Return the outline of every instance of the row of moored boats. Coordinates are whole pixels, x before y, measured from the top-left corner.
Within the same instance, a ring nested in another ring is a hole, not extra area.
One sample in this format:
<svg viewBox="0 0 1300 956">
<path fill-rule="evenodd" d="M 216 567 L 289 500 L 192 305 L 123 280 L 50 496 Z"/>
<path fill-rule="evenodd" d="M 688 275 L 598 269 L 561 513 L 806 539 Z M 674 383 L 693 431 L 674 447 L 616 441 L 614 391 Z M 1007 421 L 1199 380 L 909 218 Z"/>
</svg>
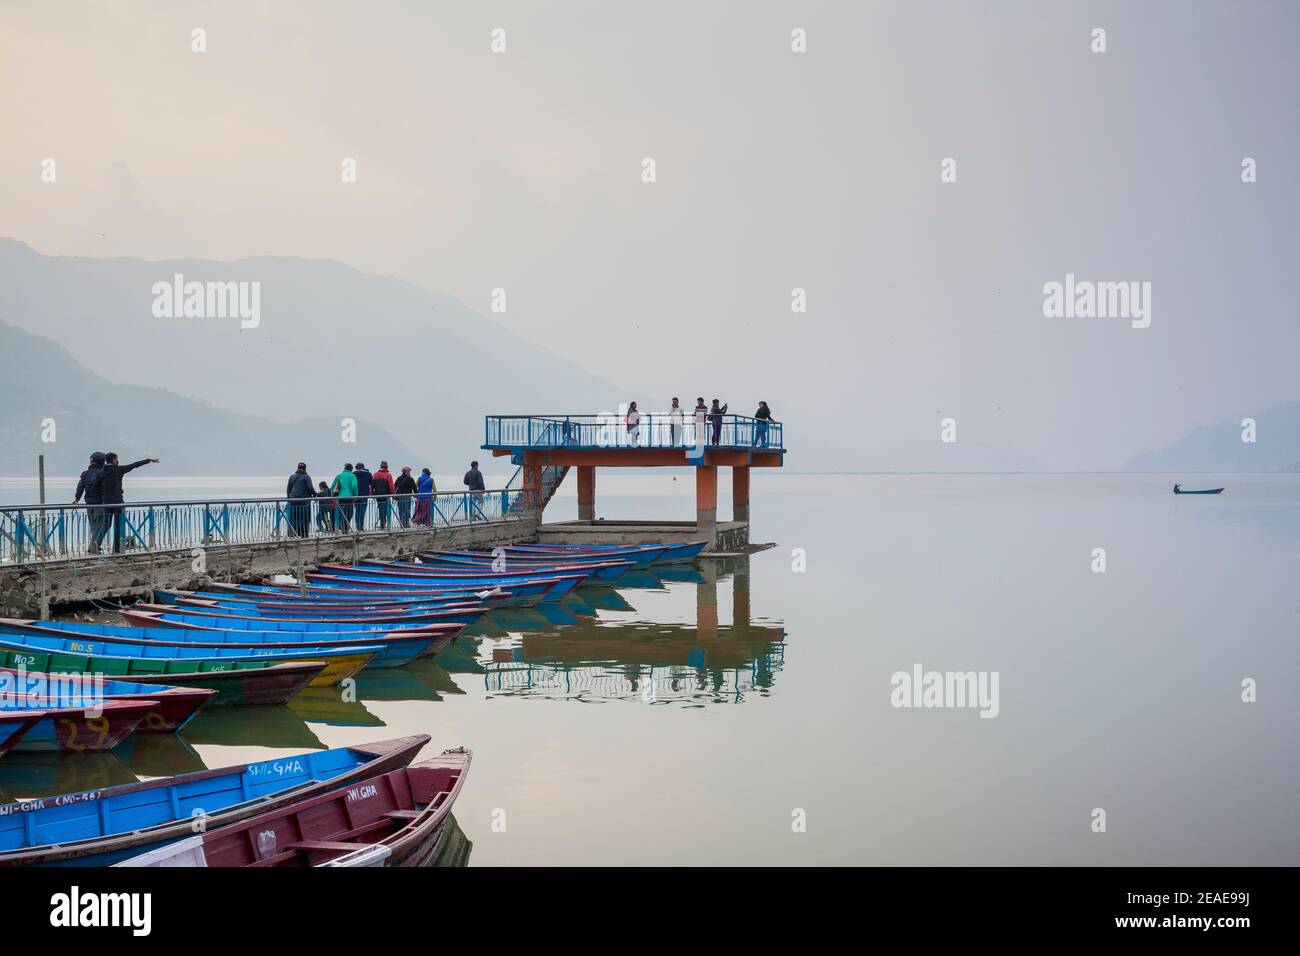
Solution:
<svg viewBox="0 0 1300 956">
<path fill-rule="evenodd" d="M 323 564 L 296 583 L 214 584 L 201 591 L 157 590 L 150 601 L 120 610 L 124 625 L 0 619 L 0 756 L 9 751 L 110 751 L 134 733 L 178 733 L 203 708 L 285 703 L 305 688 L 337 685 L 367 668 L 394 668 L 434 655 L 494 607 L 528 607 L 561 600 L 577 587 L 611 587 L 630 571 L 694 560 L 706 544 L 698 543 L 609 546 L 518 545 L 486 552 L 444 550 L 420 553 L 415 561 L 364 561 L 355 565 Z M 446 821 L 473 757 L 464 747 L 412 764 L 430 737 L 415 736 L 0 806 L 0 865 L 55 864 L 186 866 L 420 866 L 437 855 L 447 832 Z"/>
</svg>

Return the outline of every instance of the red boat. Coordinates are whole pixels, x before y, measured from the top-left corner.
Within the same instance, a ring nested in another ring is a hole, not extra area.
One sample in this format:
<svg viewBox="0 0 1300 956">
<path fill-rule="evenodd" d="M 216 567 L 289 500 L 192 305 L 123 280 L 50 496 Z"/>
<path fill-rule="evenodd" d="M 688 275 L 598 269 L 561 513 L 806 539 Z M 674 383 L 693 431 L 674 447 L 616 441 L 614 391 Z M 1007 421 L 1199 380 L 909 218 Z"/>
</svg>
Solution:
<svg viewBox="0 0 1300 956">
<path fill-rule="evenodd" d="M 0 667 L 0 687 L 13 687 L 14 693 L 27 699 L 50 698 L 50 707 L 63 706 L 56 701 L 69 697 L 83 697 L 106 701 L 154 701 L 155 707 L 146 714 L 136 729 L 136 733 L 174 733 L 182 727 L 207 703 L 218 694 L 216 690 L 199 687 L 179 687 L 122 680 L 77 673 L 65 674 L 52 674 Z"/>
<path fill-rule="evenodd" d="M 57 700 L 37 698 L 24 701 L 24 708 L 0 711 L 0 716 L 26 713 L 33 709 L 40 713 L 41 719 L 28 729 L 11 747 L 16 752 L 58 752 L 69 753 L 104 752 L 114 749 L 135 731 L 147 714 L 159 705 L 154 700 L 98 702 L 75 706 L 64 706 Z"/>
<path fill-rule="evenodd" d="M 332 792 L 304 799 L 267 813 L 159 848 L 117 864 L 124 867 L 271 867 L 346 866 L 419 867 L 438 857 L 453 803 L 463 788 L 473 753 L 459 748 L 443 752 L 439 757 L 366 779 Z"/>
</svg>

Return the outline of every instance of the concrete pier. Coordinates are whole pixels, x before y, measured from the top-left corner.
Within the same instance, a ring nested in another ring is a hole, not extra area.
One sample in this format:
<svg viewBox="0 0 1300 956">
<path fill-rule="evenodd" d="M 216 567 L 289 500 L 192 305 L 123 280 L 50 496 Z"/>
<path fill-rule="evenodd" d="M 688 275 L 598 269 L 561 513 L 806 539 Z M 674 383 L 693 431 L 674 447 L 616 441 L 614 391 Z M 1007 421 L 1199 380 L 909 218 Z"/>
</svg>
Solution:
<svg viewBox="0 0 1300 956">
<path fill-rule="evenodd" d="M 409 559 L 418 551 L 436 549 L 480 549 L 538 540 L 536 523 L 515 521 L 418 530 L 297 539 L 255 544 L 212 544 L 196 550 L 139 553 L 0 567 L 0 617 L 47 619 L 52 609 L 99 600 L 120 600 L 146 597 L 156 588 L 199 589 L 210 583 L 251 581 L 279 574 L 296 575 L 321 563 L 353 563 L 365 559 Z"/>
</svg>

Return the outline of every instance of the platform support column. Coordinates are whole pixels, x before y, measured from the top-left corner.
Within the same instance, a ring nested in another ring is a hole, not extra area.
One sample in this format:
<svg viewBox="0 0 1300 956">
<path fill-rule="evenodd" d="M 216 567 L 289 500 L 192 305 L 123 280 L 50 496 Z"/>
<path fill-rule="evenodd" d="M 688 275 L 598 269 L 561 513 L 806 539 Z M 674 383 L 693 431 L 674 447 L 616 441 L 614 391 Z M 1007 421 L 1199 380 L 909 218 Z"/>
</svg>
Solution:
<svg viewBox="0 0 1300 956">
<path fill-rule="evenodd" d="M 750 466 L 737 466 L 732 468 L 732 476 L 733 520 L 739 522 L 748 522 L 750 518 Z"/>
<path fill-rule="evenodd" d="M 703 465 L 696 468 L 697 530 L 698 534 L 710 542 L 706 550 L 712 550 L 716 539 L 717 511 L 717 466 Z"/>
<path fill-rule="evenodd" d="M 582 521 L 595 521 L 595 466 L 585 465 L 578 465 L 577 473 L 578 519 Z"/>
<path fill-rule="evenodd" d="M 543 508 L 542 499 L 542 473 L 543 467 L 539 459 L 526 452 L 522 475 L 522 488 L 524 496 L 526 514 L 535 518 L 540 522 Z"/>
</svg>

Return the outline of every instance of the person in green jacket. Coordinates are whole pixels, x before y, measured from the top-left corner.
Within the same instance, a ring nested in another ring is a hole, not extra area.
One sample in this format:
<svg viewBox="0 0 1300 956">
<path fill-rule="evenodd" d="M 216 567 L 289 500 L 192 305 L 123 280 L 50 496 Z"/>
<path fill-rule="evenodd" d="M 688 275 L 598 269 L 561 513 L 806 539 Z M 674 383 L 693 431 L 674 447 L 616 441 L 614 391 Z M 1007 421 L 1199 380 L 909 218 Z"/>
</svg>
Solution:
<svg viewBox="0 0 1300 956">
<path fill-rule="evenodd" d="M 350 526 L 354 505 L 354 500 L 358 493 L 358 483 L 353 471 L 353 463 L 345 463 L 343 470 L 335 478 L 332 483 L 331 490 L 338 500 L 336 518 L 340 526 L 339 530 L 346 532 L 351 530 Z"/>
</svg>

